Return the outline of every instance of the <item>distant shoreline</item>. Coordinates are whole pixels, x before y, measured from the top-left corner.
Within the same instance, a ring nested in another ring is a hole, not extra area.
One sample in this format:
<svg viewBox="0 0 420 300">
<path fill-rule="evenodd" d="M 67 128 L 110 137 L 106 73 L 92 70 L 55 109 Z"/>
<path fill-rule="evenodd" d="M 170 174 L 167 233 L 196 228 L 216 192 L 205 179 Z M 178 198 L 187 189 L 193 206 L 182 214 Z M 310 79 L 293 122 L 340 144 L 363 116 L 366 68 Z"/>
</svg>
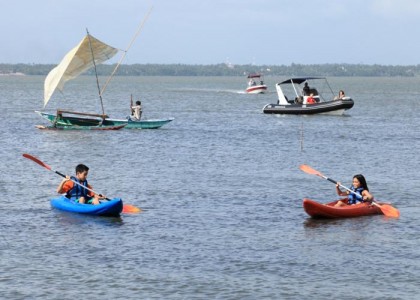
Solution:
<svg viewBox="0 0 420 300">
<path fill-rule="evenodd" d="M 377 65 L 355 64 L 313 64 L 305 65 L 301 64 L 281 65 L 236 65 L 221 63 L 222 64 L 206 65 L 168 64 L 142 64 L 122 65 L 121 64 L 115 76 L 245 76 L 250 73 L 258 72 L 268 76 L 285 76 L 289 77 L 300 76 L 336 76 L 349 77 L 356 76 L 389 77 L 415 77 L 420 76 L 420 65 L 399 66 L 397 65 Z M 57 65 L 49 64 L 0 64 L 0 76 L 21 76 L 40 75 L 45 76 Z M 103 64 L 97 67 L 98 75 L 107 76 L 112 73 L 116 65 Z M 89 70 L 85 75 L 94 75 L 93 70 Z"/>
</svg>

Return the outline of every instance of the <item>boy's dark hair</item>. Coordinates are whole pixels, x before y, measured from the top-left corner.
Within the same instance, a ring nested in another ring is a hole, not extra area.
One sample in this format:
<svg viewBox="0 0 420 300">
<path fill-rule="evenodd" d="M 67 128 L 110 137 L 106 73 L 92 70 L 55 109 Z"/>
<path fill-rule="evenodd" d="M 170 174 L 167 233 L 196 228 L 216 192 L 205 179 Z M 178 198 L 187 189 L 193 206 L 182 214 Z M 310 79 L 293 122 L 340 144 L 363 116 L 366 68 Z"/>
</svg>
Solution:
<svg viewBox="0 0 420 300">
<path fill-rule="evenodd" d="M 77 165 L 75 169 L 77 175 L 77 173 L 82 173 L 89 170 L 89 169 L 86 165 L 82 164 L 78 164 L 80 165 Z"/>
</svg>

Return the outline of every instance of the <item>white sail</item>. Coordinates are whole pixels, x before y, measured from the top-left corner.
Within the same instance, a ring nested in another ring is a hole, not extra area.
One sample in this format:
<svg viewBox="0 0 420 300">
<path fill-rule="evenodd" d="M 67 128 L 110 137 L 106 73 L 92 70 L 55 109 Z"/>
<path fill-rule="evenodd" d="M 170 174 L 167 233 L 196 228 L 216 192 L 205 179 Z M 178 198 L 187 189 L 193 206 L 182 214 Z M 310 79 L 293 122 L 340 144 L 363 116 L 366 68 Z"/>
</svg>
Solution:
<svg viewBox="0 0 420 300">
<path fill-rule="evenodd" d="M 112 47 L 102 42 L 90 35 L 86 35 L 79 44 L 68 53 L 66 55 L 62 60 L 47 76 L 44 83 L 44 108 L 56 89 L 62 91 L 66 82 L 75 78 L 87 70 L 93 67 L 94 65 L 92 57 L 92 52 L 95 60 L 95 64 L 99 64 L 113 57 L 118 51 L 118 49 Z"/>
</svg>

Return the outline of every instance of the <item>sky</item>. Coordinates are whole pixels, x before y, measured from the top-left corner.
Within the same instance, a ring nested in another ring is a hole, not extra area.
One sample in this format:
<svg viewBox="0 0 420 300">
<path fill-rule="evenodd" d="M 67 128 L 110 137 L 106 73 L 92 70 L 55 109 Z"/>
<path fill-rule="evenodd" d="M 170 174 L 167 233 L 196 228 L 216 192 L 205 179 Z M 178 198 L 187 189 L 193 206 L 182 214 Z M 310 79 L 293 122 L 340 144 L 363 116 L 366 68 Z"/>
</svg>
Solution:
<svg viewBox="0 0 420 300">
<path fill-rule="evenodd" d="M 420 63 L 420 0 L 207 0 L 14 0 L 0 0 L 0 63 L 57 64 L 65 54 L 78 44 L 86 33 L 86 29 L 98 39 L 121 50 L 126 50 L 150 9 L 152 10 L 139 35 L 125 56 L 123 64 L 195 64 L 204 65 L 224 63 L 266 65 L 312 64 L 336 63 L 346 64 L 416 65 Z"/>
</svg>

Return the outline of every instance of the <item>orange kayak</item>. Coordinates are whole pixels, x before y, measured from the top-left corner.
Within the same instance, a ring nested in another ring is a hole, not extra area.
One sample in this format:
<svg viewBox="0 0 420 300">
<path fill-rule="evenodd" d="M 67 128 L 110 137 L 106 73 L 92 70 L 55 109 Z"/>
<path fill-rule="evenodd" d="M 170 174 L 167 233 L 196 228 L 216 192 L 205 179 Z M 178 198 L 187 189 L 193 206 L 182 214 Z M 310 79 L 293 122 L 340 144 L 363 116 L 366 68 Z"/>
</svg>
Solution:
<svg viewBox="0 0 420 300">
<path fill-rule="evenodd" d="M 303 201 L 303 206 L 306 213 L 310 216 L 314 218 L 345 218 L 365 216 L 371 215 L 382 214 L 381 210 L 378 206 L 372 205 L 369 203 L 360 203 L 352 205 L 348 205 L 340 207 L 333 207 L 339 200 L 332 202 L 324 204 L 315 201 L 310 199 L 305 198 Z"/>
</svg>

